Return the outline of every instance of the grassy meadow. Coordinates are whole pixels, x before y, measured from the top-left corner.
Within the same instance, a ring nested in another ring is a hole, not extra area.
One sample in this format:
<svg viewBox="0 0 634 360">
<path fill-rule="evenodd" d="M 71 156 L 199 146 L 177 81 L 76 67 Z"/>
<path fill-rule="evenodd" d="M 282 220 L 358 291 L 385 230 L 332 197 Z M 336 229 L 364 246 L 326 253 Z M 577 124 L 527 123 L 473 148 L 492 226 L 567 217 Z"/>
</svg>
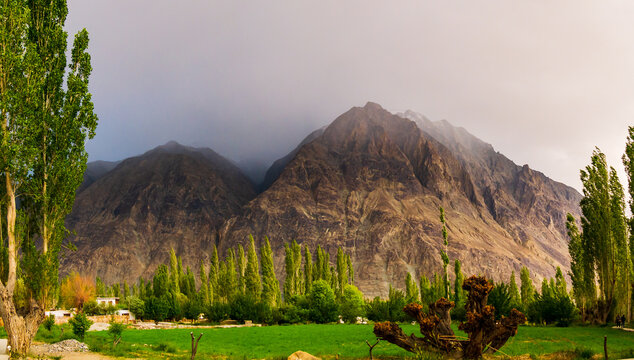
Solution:
<svg viewBox="0 0 634 360">
<path fill-rule="evenodd" d="M 368 358 L 368 350 L 365 339 L 374 344 L 375 338 L 372 332 L 372 325 L 310 325 L 275 326 L 240 328 L 202 328 L 193 330 L 195 335 L 204 334 L 199 344 L 197 359 L 215 359 L 219 358 L 242 359 L 282 359 L 299 349 L 324 358 L 335 358 L 338 353 L 341 358 Z M 516 356 L 529 354 L 534 357 L 564 351 L 585 350 L 585 354 L 603 354 L 603 336 L 608 335 L 608 347 L 611 359 L 634 357 L 634 333 L 605 327 L 572 327 L 566 328 L 521 326 L 517 336 L 508 341 L 500 355 Z M 94 351 L 116 356 L 173 359 L 187 359 L 191 348 L 190 329 L 171 329 L 169 330 L 125 330 L 121 343 L 113 351 L 107 331 L 89 332 L 85 340 Z M 393 345 L 382 341 L 373 351 L 375 358 L 401 358 L 414 356 Z M 62 335 L 57 326 L 51 333 L 42 328 L 36 338 L 41 341 L 52 342 L 58 341 Z M 408 324 L 402 326 L 406 333 L 418 334 L 417 327 Z M 71 332 L 68 328 L 64 333 L 64 337 L 70 337 Z"/>
</svg>

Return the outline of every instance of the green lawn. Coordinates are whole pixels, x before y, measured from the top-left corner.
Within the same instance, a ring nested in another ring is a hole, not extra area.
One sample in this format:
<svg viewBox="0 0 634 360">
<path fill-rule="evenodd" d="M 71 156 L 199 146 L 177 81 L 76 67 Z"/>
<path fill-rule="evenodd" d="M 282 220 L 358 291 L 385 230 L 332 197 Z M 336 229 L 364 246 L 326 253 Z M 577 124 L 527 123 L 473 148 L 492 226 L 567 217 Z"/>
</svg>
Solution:
<svg viewBox="0 0 634 360">
<path fill-rule="evenodd" d="M 239 359 L 285 358 L 296 350 L 302 350 L 321 357 L 332 358 L 337 354 L 342 358 L 361 358 L 369 356 L 365 339 L 373 343 L 375 338 L 372 332 L 372 325 L 294 325 L 262 327 L 214 329 L 204 329 L 194 330 L 194 334 L 204 333 L 199 345 L 197 360 L 224 357 Z M 593 327 L 574 327 L 566 328 L 521 326 L 516 337 L 512 338 L 502 350 L 506 354 L 513 356 L 525 354 L 539 355 L 582 348 L 589 349 L 598 354 L 603 354 L 603 336 L 608 335 L 608 348 L 614 358 L 634 355 L 634 333 L 609 328 Z M 107 331 L 88 333 L 86 340 L 95 350 L 121 356 L 155 358 L 160 357 L 172 359 L 185 358 L 190 351 L 191 342 L 189 329 L 174 329 L 170 330 L 126 330 L 118 350 L 114 354 L 110 349 Z M 377 358 L 399 358 L 411 355 L 388 342 L 382 342 L 373 350 Z M 52 341 L 57 335 L 59 330 L 47 337 L 47 330 L 41 330 L 37 337 L 45 341 Z M 417 327 L 410 325 L 403 325 L 405 332 L 418 334 Z"/>
</svg>

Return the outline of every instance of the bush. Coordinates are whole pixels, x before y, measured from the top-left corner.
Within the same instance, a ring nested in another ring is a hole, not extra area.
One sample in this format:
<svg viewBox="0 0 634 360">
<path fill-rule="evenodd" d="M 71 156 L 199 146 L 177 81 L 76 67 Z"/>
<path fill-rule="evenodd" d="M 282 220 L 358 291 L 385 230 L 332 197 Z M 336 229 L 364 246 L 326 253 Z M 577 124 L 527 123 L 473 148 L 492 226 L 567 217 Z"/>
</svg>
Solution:
<svg viewBox="0 0 634 360">
<path fill-rule="evenodd" d="M 127 298 L 127 302 L 129 311 L 133 313 L 136 317 L 142 319 L 144 318 L 145 302 L 139 298 L 134 296 L 131 296 Z"/>
<path fill-rule="evenodd" d="M 310 319 L 317 323 L 327 323 L 336 321 L 338 317 L 338 307 L 335 298 L 334 292 L 325 280 L 318 280 L 313 283 L 309 296 L 310 312 Z"/>
<path fill-rule="evenodd" d="M 85 303 L 84 302 L 83 308 L 83 312 L 90 316 L 96 315 L 100 315 L 100 311 L 99 306 L 95 300 L 92 300 Z"/>
<path fill-rule="evenodd" d="M 290 324 L 303 323 L 307 322 L 310 318 L 310 313 L 309 309 L 305 308 L 292 304 L 287 304 L 280 306 L 274 314 L 274 318 L 280 323 L 286 323 Z"/>
<path fill-rule="evenodd" d="M 365 316 L 364 300 L 363 295 L 358 289 L 358 288 L 352 285 L 346 285 L 341 299 L 341 312 L 342 318 L 345 322 L 350 323 L 356 323 L 357 317 L 361 317 Z"/>
<path fill-rule="evenodd" d="M 231 311 L 231 305 L 217 302 L 209 306 L 204 309 L 205 315 L 210 322 L 218 322 L 229 319 Z"/>
<path fill-rule="evenodd" d="M 55 316 L 52 314 L 45 318 L 45 319 L 43 323 L 44 328 L 45 328 L 50 332 L 55 324 Z"/>
<path fill-rule="evenodd" d="M 165 297 L 159 298 L 152 296 L 145 303 L 145 308 L 144 312 L 147 319 L 153 320 L 157 323 L 163 321 L 167 318 L 170 311 L 170 304 L 169 300 Z"/>
<path fill-rule="evenodd" d="M 188 300 L 185 304 L 183 308 L 183 312 L 184 318 L 192 320 L 197 320 L 199 316 L 202 311 L 202 307 L 200 303 L 199 303 L 197 299 L 191 299 L 193 300 Z"/>
<path fill-rule="evenodd" d="M 70 326 L 71 325 L 73 333 L 81 340 L 83 341 L 85 334 L 93 323 L 92 321 L 88 319 L 85 313 L 81 312 L 72 317 L 69 321 Z"/>
<path fill-rule="evenodd" d="M 372 301 L 367 301 L 365 306 L 366 314 L 367 318 L 372 321 L 376 322 L 387 321 L 389 317 L 389 308 L 387 302 L 382 300 L 381 298 L 377 296 Z"/>
<path fill-rule="evenodd" d="M 116 322 L 113 316 L 109 322 L 109 324 L 108 333 L 112 336 L 113 340 L 113 347 L 117 347 L 116 346 L 119 342 L 121 340 L 122 334 L 126 327 L 123 323 Z"/>
<path fill-rule="evenodd" d="M 558 326 L 567 327 L 576 319 L 577 313 L 577 309 L 569 296 L 560 296 L 547 294 L 546 296 L 538 295 L 533 303 L 530 304 L 528 311 L 528 316 L 530 321 L 534 322 L 550 324 L 555 324 Z"/>
<path fill-rule="evenodd" d="M 508 317 L 510 313 L 511 309 L 511 298 L 509 289 L 509 285 L 504 283 L 500 283 L 495 285 L 488 297 L 488 305 L 492 305 L 495 309 L 495 315 L 496 319 L 500 319 L 502 315 Z"/>
</svg>

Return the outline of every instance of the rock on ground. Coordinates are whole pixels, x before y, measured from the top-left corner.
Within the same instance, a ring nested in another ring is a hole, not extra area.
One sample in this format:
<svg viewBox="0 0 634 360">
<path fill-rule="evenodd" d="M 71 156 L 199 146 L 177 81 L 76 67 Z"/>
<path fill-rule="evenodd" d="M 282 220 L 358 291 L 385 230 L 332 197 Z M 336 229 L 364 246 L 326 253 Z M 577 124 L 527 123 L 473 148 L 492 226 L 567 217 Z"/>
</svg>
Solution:
<svg viewBox="0 0 634 360">
<path fill-rule="evenodd" d="M 288 358 L 288 360 L 321 360 L 321 358 L 316 357 L 306 352 L 300 351 L 296 351 L 295 353 L 291 354 Z"/>
</svg>

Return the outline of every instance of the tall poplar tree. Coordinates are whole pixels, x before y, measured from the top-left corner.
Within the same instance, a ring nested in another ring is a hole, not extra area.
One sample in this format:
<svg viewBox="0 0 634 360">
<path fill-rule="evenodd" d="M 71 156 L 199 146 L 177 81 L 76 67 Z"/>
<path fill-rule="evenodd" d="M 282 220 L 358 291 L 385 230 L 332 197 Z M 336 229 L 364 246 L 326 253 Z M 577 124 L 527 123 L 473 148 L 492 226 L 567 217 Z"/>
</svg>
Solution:
<svg viewBox="0 0 634 360">
<path fill-rule="evenodd" d="M 413 279 L 411 273 L 408 272 L 406 279 L 405 285 L 406 289 L 406 302 L 407 304 L 417 302 L 419 298 L 419 291 L 417 283 Z"/>
<path fill-rule="evenodd" d="M 205 306 L 210 305 L 209 292 L 207 274 L 205 267 L 204 261 L 201 259 L 199 270 L 199 280 L 201 284 L 199 291 L 199 296 L 201 303 Z"/>
<path fill-rule="evenodd" d="M 520 271 L 520 289 L 522 306 L 524 311 L 527 311 L 530 305 L 534 302 L 535 298 L 535 288 L 531 279 L 529 271 L 527 267 L 523 266 Z"/>
<path fill-rule="evenodd" d="M 443 282 L 444 296 L 447 300 L 449 297 L 449 281 L 448 270 L 447 270 L 449 262 L 448 251 L 448 235 L 444 210 L 441 206 L 439 209 L 440 213 L 440 219 L 442 226 L 442 233 L 444 249 L 440 252 L 443 265 Z"/>
<path fill-rule="evenodd" d="M 338 298 L 340 298 L 343 294 L 343 290 L 347 282 L 348 274 L 347 263 L 345 259 L 345 256 L 341 247 L 338 247 L 337 254 L 337 286 L 335 290 Z"/>
<path fill-rule="evenodd" d="M 581 224 L 582 228 L 582 245 L 588 269 L 594 269 L 589 273 L 584 273 L 587 282 L 594 282 L 595 268 L 598 280 L 599 290 L 597 305 L 598 322 L 606 323 L 613 309 L 622 301 L 620 296 L 629 291 L 622 285 L 631 269 L 628 250 L 624 210 L 624 194 L 615 170 L 608 167 L 605 156 L 598 148 L 592 153 L 591 164 L 581 171 L 581 179 L 583 186 L 583 198 L 580 204 L 582 212 Z"/>
<path fill-rule="evenodd" d="M 247 268 L 247 261 L 244 250 L 243 246 L 240 244 L 238 244 L 238 288 L 239 293 L 244 294 L 246 293 L 246 280 L 245 276 Z"/>
<path fill-rule="evenodd" d="M 264 246 L 260 247 L 260 258 L 262 273 L 262 296 L 261 294 L 262 301 L 272 306 L 280 305 L 281 300 L 281 296 L 279 282 L 276 276 L 274 267 L 273 254 L 268 237 L 265 237 L 265 242 Z"/>
<path fill-rule="evenodd" d="M 457 307 L 461 306 L 466 300 L 465 290 L 461 289 L 464 281 L 464 275 L 461 270 L 461 263 L 457 258 L 454 263 L 454 271 L 455 275 L 454 288 L 454 295 L 453 300 Z"/>
<path fill-rule="evenodd" d="M 175 294 L 180 294 L 180 280 L 178 268 L 178 261 L 177 257 L 173 248 L 170 251 L 170 290 Z"/>
<path fill-rule="evenodd" d="M 217 247 L 218 246 L 214 245 L 212 253 L 210 262 L 210 266 L 208 278 L 209 282 L 210 292 L 217 292 L 218 285 L 219 265 L 219 257 Z"/>
<path fill-rule="evenodd" d="M 630 126 L 628 129 L 628 135 L 626 141 L 625 153 L 622 158 L 628 180 L 629 206 L 630 210 L 630 214 L 634 214 L 634 126 Z M 628 276 L 630 286 L 627 301 L 627 317 L 628 323 L 632 318 L 632 312 L 634 292 L 634 215 L 628 220 L 629 234 L 629 243 L 630 265 L 631 270 Z"/>
<path fill-rule="evenodd" d="M 259 301 L 262 289 L 262 282 L 260 276 L 260 272 L 257 255 L 253 236 L 249 235 L 249 244 L 245 274 L 245 294 L 255 301 Z"/>
<path fill-rule="evenodd" d="M 59 255 L 62 244 L 68 233 L 64 221 L 72 207 L 77 187 L 81 184 L 86 166 L 85 140 L 94 136 L 97 120 L 88 87 L 88 80 L 91 72 L 90 55 L 86 52 L 88 45 L 88 34 L 84 29 L 75 36 L 69 65 L 66 56 L 68 34 L 63 30 L 68 11 L 65 0 L 34 1 L 8 0 L 0 4 L 0 109 L 0 175 L 4 184 L 0 204 L 2 234 L 7 236 L 1 247 L 6 255 L 0 287 L 0 312 L 8 338 L 8 342 L 16 355 L 25 355 L 39 325 L 44 320 L 44 309 L 53 305 L 58 284 Z M 18 310 L 13 297 L 19 277 L 27 290 L 26 306 Z M 41 241 L 41 248 L 35 245 L 36 239 Z"/>
<path fill-rule="evenodd" d="M 350 254 L 346 254 L 346 261 L 348 272 L 348 283 L 352 285 L 354 285 L 354 269 L 352 263 L 351 256 Z"/>
<path fill-rule="evenodd" d="M 307 294 L 309 293 L 312 285 L 313 280 L 313 268 L 312 255 L 308 247 L 306 247 L 304 255 L 304 293 Z"/>
</svg>

